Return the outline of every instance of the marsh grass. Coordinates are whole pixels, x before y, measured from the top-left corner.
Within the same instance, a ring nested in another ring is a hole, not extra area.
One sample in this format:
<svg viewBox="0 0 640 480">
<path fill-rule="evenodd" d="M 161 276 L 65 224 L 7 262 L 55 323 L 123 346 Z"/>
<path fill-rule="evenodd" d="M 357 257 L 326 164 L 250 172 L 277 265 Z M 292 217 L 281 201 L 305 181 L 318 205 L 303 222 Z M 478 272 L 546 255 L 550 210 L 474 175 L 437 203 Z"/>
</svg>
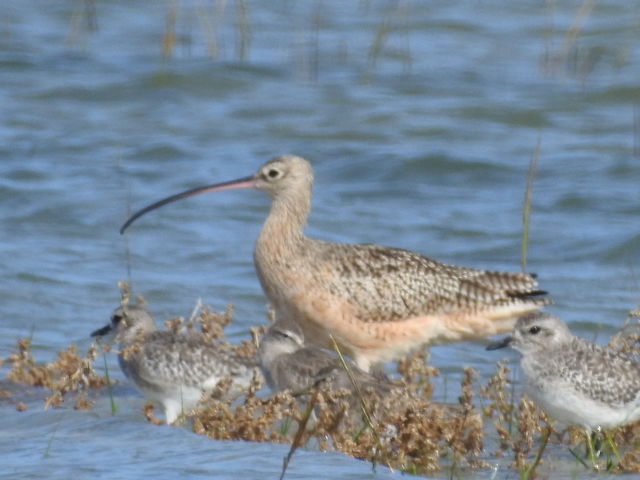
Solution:
<svg viewBox="0 0 640 480">
<path fill-rule="evenodd" d="M 173 58 L 178 47 L 184 47 L 183 50 L 190 54 L 192 46 L 196 43 L 194 38 L 201 37 L 206 53 L 209 58 L 216 60 L 226 55 L 243 63 L 249 56 L 252 37 L 248 6 L 245 0 L 233 0 L 231 9 L 227 9 L 227 2 L 223 0 L 215 0 L 209 4 L 185 5 L 176 0 L 170 0 L 164 15 L 164 26 L 160 44 L 161 55 L 166 60 Z M 227 43 L 233 43 L 233 54 L 225 52 Z M 226 35 L 230 33 L 233 37 L 233 42 L 226 42 Z M 198 27 L 193 27 L 194 22 Z"/>
<path fill-rule="evenodd" d="M 581 0 L 573 12 L 563 11 L 569 3 L 551 1 L 545 2 L 550 25 L 545 29 L 544 48 L 541 61 L 541 69 L 544 74 L 551 76 L 560 76 L 578 79 L 583 85 L 587 82 L 589 75 L 597 68 L 607 63 L 615 69 L 619 69 L 628 62 L 630 49 L 628 45 L 614 46 L 606 44 L 595 44 L 591 35 L 584 35 L 585 25 L 592 18 L 597 21 L 598 15 L 593 13 L 599 8 L 597 0 Z M 569 23 L 564 29 L 556 29 L 554 22 L 555 16 L 571 18 Z M 557 43 L 555 38 L 561 38 Z"/>
<path fill-rule="evenodd" d="M 289 464 L 296 450 L 302 446 L 302 442 L 303 434 L 313 414 L 318 397 L 318 390 L 311 397 L 299 422 L 297 430 L 291 443 L 291 447 L 288 453 L 283 460 L 283 465 L 280 477 L 280 480 L 284 478 Z"/>
<path fill-rule="evenodd" d="M 92 344 L 83 358 L 79 356 L 75 345 L 71 345 L 65 350 L 58 352 L 56 359 L 49 363 L 36 363 L 31 353 L 31 341 L 27 338 L 18 339 L 15 350 L 7 359 L 11 367 L 6 377 L 13 382 L 50 389 L 51 393 L 45 400 L 45 408 L 51 407 L 58 407 L 62 404 L 66 397 L 71 396 L 76 402 L 74 408 L 79 409 L 87 409 L 91 407 L 91 403 L 86 398 L 86 391 L 90 389 L 103 388 L 106 384 L 106 379 L 98 374 L 93 368 L 93 364 L 97 356 L 97 348 Z"/>
<path fill-rule="evenodd" d="M 521 250 L 521 271 L 526 272 L 530 221 L 532 200 L 533 184 L 538 159 L 540 154 L 541 140 L 542 139 L 538 138 L 537 144 L 531 156 L 527 175 L 527 179 L 524 197 L 522 216 L 522 227 Z"/>
<path fill-rule="evenodd" d="M 543 453 L 548 443 L 549 438 L 553 430 L 550 426 L 544 428 L 544 432 L 540 441 L 540 445 L 533 461 L 531 464 L 525 466 L 520 472 L 520 480 L 527 480 L 535 478 L 535 473 L 537 468 L 541 461 Z"/>
<path fill-rule="evenodd" d="M 248 16 L 247 6 L 244 0 L 234 0 L 235 14 L 234 24 L 235 44 L 235 54 L 237 59 L 241 61 L 245 60 L 248 54 L 251 38 L 251 31 Z"/>
<path fill-rule="evenodd" d="M 45 449 L 43 453 L 43 458 L 48 458 L 50 453 L 51 448 L 59 427 L 65 414 L 64 410 L 60 415 L 57 422 L 55 424 L 52 432 L 49 438 Z"/>
<path fill-rule="evenodd" d="M 72 11 L 66 38 L 66 42 L 71 45 L 79 45 L 83 48 L 87 48 L 87 41 L 90 34 L 98 30 L 98 21 L 95 0 L 82 0 L 76 2 Z"/>
<path fill-rule="evenodd" d="M 380 13 L 381 19 L 374 31 L 373 38 L 369 47 L 367 56 L 368 62 L 364 82 L 368 83 L 380 59 L 384 55 L 400 60 L 405 74 L 411 70 L 412 60 L 410 45 L 410 37 L 408 24 L 409 14 L 409 5 L 405 2 L 396 2 L 385 7 Z M 390 44 L 390 38 L 395 34 L 403 37 L 405 41 L 403 47 L 393 48 Z"/>
<path fill-rule="evenodd" d="M 165 20 L 164 29 L 161 42 L 161 53 L 164 58 L 168 58 L 172 56 L 177 42 L 176 24 L 178 17 L 178 6 L 177 1 L 174 0 L 170 2 L 168 9 L 165 14 Z"/>
<path fill-rule="evenodd" d="M 343 368 L 346 372 L 348 376 L 358 401 L 362 416 L 364 420 L 364 424 L 354 437 L 355 442 L 366 429 L 370 429 L 374 436 L 377 444 L 374 454 L 371 458 L 372 466 L 376 464 L 376 452 L 384 452 L 379 432 L 374 422 L 371 410 L 358 383 L 355 379 L 352 371 L 345 359 L 333 335 L 330 335 L 331 342 L 334 350 L 337 354 Z M 394 470 L 388 458 L 383 457 L 384 462 L 390 470 Z"/>
<path fill-rule="evenodd" d="M 112 383 L 110 379 L 108 365 L 106 357 L 106 352 L 104 352 L 102 356 L 103 356 L 105 375 L 105 379 L 108 393 L 110 401 L 111 413 L 114 416 L 117 412 L 117 405 L 113 393 Z"/>
</svg>

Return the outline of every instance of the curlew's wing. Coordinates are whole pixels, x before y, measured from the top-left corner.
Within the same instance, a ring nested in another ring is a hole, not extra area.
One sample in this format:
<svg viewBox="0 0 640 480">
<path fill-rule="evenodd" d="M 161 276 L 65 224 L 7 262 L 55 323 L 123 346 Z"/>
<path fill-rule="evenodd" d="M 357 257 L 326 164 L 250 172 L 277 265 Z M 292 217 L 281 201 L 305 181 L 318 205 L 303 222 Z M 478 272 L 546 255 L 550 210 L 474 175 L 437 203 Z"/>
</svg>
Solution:
<svg viewBox="0 0 640 480">
<path fill-rule="evenodd" d="M 548 304 L 548 299 L 536 297 L 543 293 L 537 289 L 537 282 L 531 274 L 487 271 L 444 264 L 407 250 L 364 244 L 331 244 L 320 242 L 316 245 L 322 252 L 322 264 L 320 268 L 327 277 L 331 278 L 330 287 L 332 295 L 342 298 L 355 306 L 363 321 L 393 321 L 426 314 L 453 313 L 471 313 L 512 304 L 529 304 L 533 307 Z"/>
</svg>

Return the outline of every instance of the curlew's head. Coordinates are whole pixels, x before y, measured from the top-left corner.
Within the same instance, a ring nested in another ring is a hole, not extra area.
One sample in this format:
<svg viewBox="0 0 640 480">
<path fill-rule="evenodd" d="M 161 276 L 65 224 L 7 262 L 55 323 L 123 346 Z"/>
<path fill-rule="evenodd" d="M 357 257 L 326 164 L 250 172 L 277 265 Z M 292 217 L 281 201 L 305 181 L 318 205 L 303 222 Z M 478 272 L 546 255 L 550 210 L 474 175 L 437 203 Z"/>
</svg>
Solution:
<svg viewBox="0 0 640 480">
<path fill-rule="evenodd" d="M 272 159 L 263 164 L 254 176 L 255 184 L 255 188 L 263 191 L 269 194 L 274 199 L 285 195 L 289 195 L 293 192 L 304 192 L 307 197 L 310 193 L 313 181 L 313 175 L 310 163 L 301 157 L 293 155 L 283 155 Z"/>
<path fill-rule="evenodd" d="M 109 342 L 124 343 L 134 341 L 138 335 L 147 333 L 156 330 L 155 322 L 147 310 L 139 305 L 122 305 L 114 310 L 109 324 L 91 333 L 91 337 L 105 337 Z"/>
<path fill-rule="evenodd" d="M 551 349 L 558 348 L 572 340 L 573 336 L 565 323 L 557 317 L 541 312 L 533 312 L 523 316 L 518 319 L 514 328 L 513 332 L 502 340 L 491 344 L 487 346 L 487 350 L 494 350 L 510 346 L 524 354 L 542 351 L 547 351 Z"/>
<path fill-rule="evenodd" d="M 301 157 L 293 155 L 283 155 L 272 159 L 263 164 L 254 175 L 226 182 L 194 188 L 165 198 L 145 207 L 131 215 L 121 228 L 120 233 L 124 232 L 135 220 L 147 213 L 169 203 L 203 193 L 210 193 L 225 190 L 255 188 L 263 191 L 270 195 L 274 200 L 279 198 L 308 199 L 310 195 L 313 179 L 313 175 L 310 163 Z"/>
</svg>

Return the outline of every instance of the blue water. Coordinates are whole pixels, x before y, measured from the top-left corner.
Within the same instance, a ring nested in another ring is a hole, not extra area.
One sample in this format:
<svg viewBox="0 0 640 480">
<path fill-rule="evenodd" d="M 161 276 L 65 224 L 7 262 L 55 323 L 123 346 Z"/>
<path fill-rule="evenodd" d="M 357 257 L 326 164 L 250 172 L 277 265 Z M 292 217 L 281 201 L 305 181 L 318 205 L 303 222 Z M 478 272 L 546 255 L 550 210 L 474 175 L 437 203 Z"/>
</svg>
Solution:
<svg viewBox="0 0 640 480">
<path fill-rule="evenodd" d="M 236 318 L 226 331 L 233 342 L 247 337 L 248 327 L 265 322 L 265 301 L 253 270 L 252 248 L 269 203 L 259 191 L 228 192 L 182 201 L 146 216 L 123 238 L 117 230 L 130 211 L 185 188 L 251 175 L 266 158 L 292 151 L 313 162 L 316 179 L 308 234 L 336 241 L 371 242 L 408 248 L 444 261 L 491 269 L 519 270 L 522 208 L 529 160 L 540 143 L 534 187 L 527 267 L 556 301 L 549 310 L 565 319 L 578 334 L 604 342 L 640 301 L 640 30 L 640 2 L 601 1 L 580 21 L 581 2 L 414 1 L 308 2 L 162 2 L 121 1 L 96 4 L 92 14 L 90 1 L 29 3 L 6 0 L 0 16 L 0 200 L 4 211 L 0 233 L 0 303 L 4 320 L 0 324 L 0 356 L 7 358 L 18 338 L 33 334 L 33 356 L 47 362 L 72 342 L 83 352 L 89 345 L 88 334 L 106 321 L 119 299 L 118 280 L 130 280 L 158 319 L 188 315 L 198 298 L 218 311 L 233 303 Z M 103 397 L 91 411 L 43 410 L 40 400 L 27 401 L 28 411 L 17 413 L 12 404 L 1 406 L 3 421 L 0 445 L 7 478 L 133 478 L 150 472 L 159 477 L 277 478 L 286 446 L 215 442 L 182 429 L 150 426 L 140 412 L 142 400 L 131 387 L 118 390 L 119 412 L 113 418 Z M 431 348 L 431 363 L 444 373 L 435 395 L 452 400 L 457 396 L 462 365 L 472 365 L 485 380 L 498 358 L 477 342 Z M 288 478 L 383 478 L 394 474 L 339 455 L 307 451 L 296 453 Z M 162 55 L 162 40 L 172 8 L 176 13 L 174 46 Z M 109 357 L 112 374 L 126 385 L 113 357 Z M 575 39 L 566 33 L 572 24 L 579 25 Z"/>
</svg>

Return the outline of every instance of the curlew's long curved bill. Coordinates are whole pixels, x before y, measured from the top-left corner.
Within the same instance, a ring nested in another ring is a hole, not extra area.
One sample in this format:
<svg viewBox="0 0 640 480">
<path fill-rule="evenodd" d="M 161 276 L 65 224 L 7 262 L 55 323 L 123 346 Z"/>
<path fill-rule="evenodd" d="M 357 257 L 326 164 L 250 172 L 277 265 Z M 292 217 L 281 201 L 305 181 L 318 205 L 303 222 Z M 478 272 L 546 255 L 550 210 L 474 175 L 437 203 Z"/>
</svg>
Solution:
<svg viewBox="0 0 640 480">
<path fill-rule="evenodd" d="M 151 211 L 172 202 L 186 198 L 198 194 L 226 190 L 248 188 L 255 188 L 255 180 L 254 176 L 250 176 L 230 181 L 196 188 L 195 188 L 167 197 L 143 208 L 129 217 L 120 229 L 122 235 L 128 227 L 138 218 Z"/>
</svg>

